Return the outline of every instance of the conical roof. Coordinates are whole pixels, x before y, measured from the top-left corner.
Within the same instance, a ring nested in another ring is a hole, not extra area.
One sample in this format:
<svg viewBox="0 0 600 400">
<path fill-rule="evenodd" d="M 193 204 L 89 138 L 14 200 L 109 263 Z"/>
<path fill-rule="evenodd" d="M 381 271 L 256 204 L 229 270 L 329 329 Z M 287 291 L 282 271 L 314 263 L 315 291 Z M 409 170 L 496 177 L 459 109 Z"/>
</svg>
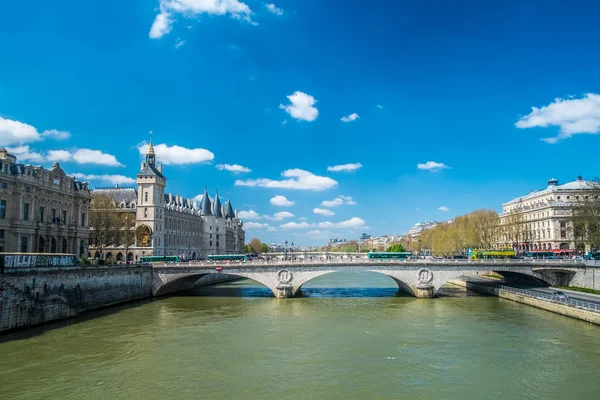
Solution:
<svg viewBox="0 0 600 400">
<path fill-rule="evenodd" d="M 207 191 L 206 187 L 205 189 L 200 207 L 202 216 L 207 215 L 212 215 L 211 209 L 211 205 L 209 197 Z"/>
<path fill-rule="evenodd" d="M 214 215 L 217 217 L 223 217 L 222 210 L 222 206 L 219 198 L 218 191 L 215 196 L 214 205 Z"/>
<path fill-rule="evenodd" d="M 228 218 L 235 218 L 235 214 L 231 204 L 231 202 L 229 198 L 228 200 L 225 207 L 225 217 Z"/>
</svg>

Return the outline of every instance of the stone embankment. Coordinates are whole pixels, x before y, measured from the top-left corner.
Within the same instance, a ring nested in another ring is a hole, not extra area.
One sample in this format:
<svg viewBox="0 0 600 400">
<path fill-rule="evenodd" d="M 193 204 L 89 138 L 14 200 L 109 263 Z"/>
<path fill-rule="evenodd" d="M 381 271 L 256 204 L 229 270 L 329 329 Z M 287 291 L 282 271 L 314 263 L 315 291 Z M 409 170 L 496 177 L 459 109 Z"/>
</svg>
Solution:
<svg viewBox="0 0 600 400">
<path fill-rule="evenodd" d="M 574 318 L 600 325 L 600 312 L 596 312 L 576 307 L 556 301 L 552 301 L 545 299 L 512 292 L 493 285 L 481 284 L 476 282 L 460 279 L 456 279 L 449 282 L 451 283 L 479 293 L 496 296 L 549 311 L 573 318 Z"/>
</svg>

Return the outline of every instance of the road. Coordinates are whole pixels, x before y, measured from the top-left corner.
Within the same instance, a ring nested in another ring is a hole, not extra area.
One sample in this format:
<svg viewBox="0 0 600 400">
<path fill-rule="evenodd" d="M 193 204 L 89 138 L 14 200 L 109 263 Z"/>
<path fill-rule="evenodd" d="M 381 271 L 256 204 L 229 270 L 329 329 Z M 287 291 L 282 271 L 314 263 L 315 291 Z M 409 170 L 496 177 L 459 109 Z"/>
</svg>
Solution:
<svg viewBox="0 0 600 400">
<path fill-rule="evenodd" d="M 464 277 L 471 280 L 475 280 L 484 284 L 491 284 L 509 286 L 522 289 L 525 289 L 540 293 L 551 294 L 556 291 L 561 291 L 567 295 L 570 299 L 588 302 L 600 305 L 600 295 L 590 294 L 572 291 L 567 291 L 563 289 L 550 287 L 533 287 L 528 285 L 508 283 L 501 279 L 495 279 L 485 278 L 478 276 L 468 276 Z"/>
</svg>

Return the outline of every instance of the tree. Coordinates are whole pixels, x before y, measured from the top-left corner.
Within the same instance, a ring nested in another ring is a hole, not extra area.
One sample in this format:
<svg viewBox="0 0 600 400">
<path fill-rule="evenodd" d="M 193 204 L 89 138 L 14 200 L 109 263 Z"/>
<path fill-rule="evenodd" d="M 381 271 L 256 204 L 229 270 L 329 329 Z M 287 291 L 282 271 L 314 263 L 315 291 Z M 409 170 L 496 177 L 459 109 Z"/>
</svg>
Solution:
<svg viewBox="0 0 600 400">
<path fill-rule="evenodd" d="M 586 242 L 592 249 L 597 250 L 600 246 L 600 181 L 597 179 L 589 182 L 589 188 L 584 195 L 580 195 L 572 204 L 572 222 L 574 238 L 576 243 L 576 248 L 578 243 L 582 245 Z"/>
<path fill-rule="evenodd" d="M 387 252 L 405 252 L 406 250 L 404 246 L 400 243 L 394 243 L 396 244 L 392 244 L 389 248 L 388 246 Z"/>
<path fill-rule="evenodd" d="M 129 248 L 134 245 L 135 241 L 135 232 L 134 228 L 136 223 L 136 218 L 135 213 L 128 212 L 120 213 L 121 227 L 120 238 L 120 242 L 125 248 L 125 261 L 130 261 L 126 258 L 128 257 Z"/>
<path fill-rule="evenodd" d="M 261 241 L 257 238 L 252 238 L 249 245 L 253 253 L 260 254 L 262 251 L 262 245 Z"/>
<path fill-rule="evenodd" d="M 505 235 L 507 241 L 512 242 L 513 248 L 518 249 L 520 241 L 523 243 L 526 241 L 526 228 L 524 220 L 523 213 L 513 209 L 511 210 L 506 218 L 504 218 L 504 222 L 501 227 L 501 233 Z"/>
<path fill-rule="evenodd" d="M 89 221 L 90 227 L 90 239 L 92 244 L 101 252 L 103 246 L 112 246 L 118 239 L 117 227 L 119 224 L 118 213 L 111 198 L 104 194 L 93 194 L 91 204 L 91 209 Z"/>
<path fill-rule="evenodd" d="M 261 252 L 264 253 L 268 253 L 269 251 L 269 246 L 265 243 L 261 243 Z"/>
<path fill-rule="evenodd" d="M 245 244 L 244 247 L 245 254 L 246 253 L 251 253 L 252 251 L 252 250 L 249 244 Z"/>
<path fill-rule="evenodd" d="M 487 249 L 491 249 L 493 245 L 497 242 L 497 230 L 499 223 L 499 219 L 498 215 L 495 211 L 487 209 L 480 209 L 469 214 L 470 218 L 470 223 L 472 224 L 476 239 L 476 247 Z"/>
</svg>

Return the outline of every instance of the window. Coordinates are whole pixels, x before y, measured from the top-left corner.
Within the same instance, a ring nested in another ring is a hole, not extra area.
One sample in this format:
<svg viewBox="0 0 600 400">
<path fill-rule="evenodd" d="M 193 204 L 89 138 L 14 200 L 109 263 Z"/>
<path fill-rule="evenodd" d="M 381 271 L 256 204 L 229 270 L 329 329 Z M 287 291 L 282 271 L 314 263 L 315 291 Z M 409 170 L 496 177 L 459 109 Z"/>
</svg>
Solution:
<svg viewBox="0 0 600 400">
<path fill-rule="evenodd" d="M 8 172 L 8 164 L 3 164 L 3 172 L 6 173 Z"/>
<path fill-rule="evenodd" d="M 8 188 L 8 184 L 6 182 L 2 182 L 1 187 L 2 189 L 6 189 Z"/>
<path fill-rule="evenodd" d="M 44 217 L 45 207 L 41 206 L 39 208 L 39 221 L 43 223 L 44 221 Z"/>
<path fill-rule="evenodd" d="M 148 202 L 148 192 L 145 192 L 144 195 L 144 201 L 147 202 Z"/>
<path fill-rule="evenodd" d="M 81 214 L 81 227 L 85 227 L 86 225 L 86 214 L 87 213 L 83 212 Z"/>
<path fill-rule="evenodd" d="M 148 209 L 146 208 L 144 208 L 144 218 L 147 218 L 148 214 Z"/>
<path fill-rule="evenodd" d="M 21 237 L 21 252 L 25 253 L 28 252 L 28 239 L 26 236 L 22 236 L 24 237 Z"/>
<path fill-rule="evenodd" d="M 5 236 L 5 232 L 4 230 L 0 230 L 0 241 L 2 238 L 3 240 Z"/>
<path fill-rule="evenodd" d="M 210 235 L 210 239 L 212 239 L 212 232 Z"/>
<path fill-rule="evenodd" d="M 212 247 L 212 241 L 210 241 L 209 244 L 210 247 Z"/>
<path fill-rule="evenodd" d="M 216 245 L 218 247 L 219 247 L 219 243 L 217 240 Z"/>
<path fill-rule="evenodd" d="M 67 217 L 67 212 L 68 211 L 64 210 L 62 212 L 62 220 L 63 224 L 66 223 Z"/>
<path fill-rule="evenodd" d="M 27 221 L 28 219 L 29 221 L 29 207 L 30 207 L 29 203 L 24 203 L 23 206 L 23 220 Z"/>
<path fill-rule="evenodd" d="M 54 208 L 51 209 L 51 214 L 52 222 L 55 223 L 56 221 L 56 209 Z"/>
<path fill-rule="evenodd" d="M 3 219 L 6 217 L 7 200 L 0 200 L 0 218 Z"/>
<path fill-rule="evenodd" d="M 31 189 L 29 186 L 26 186 L 25 188 L 25 192 L 28 193 L 30 193 Z"/>
</svg>

